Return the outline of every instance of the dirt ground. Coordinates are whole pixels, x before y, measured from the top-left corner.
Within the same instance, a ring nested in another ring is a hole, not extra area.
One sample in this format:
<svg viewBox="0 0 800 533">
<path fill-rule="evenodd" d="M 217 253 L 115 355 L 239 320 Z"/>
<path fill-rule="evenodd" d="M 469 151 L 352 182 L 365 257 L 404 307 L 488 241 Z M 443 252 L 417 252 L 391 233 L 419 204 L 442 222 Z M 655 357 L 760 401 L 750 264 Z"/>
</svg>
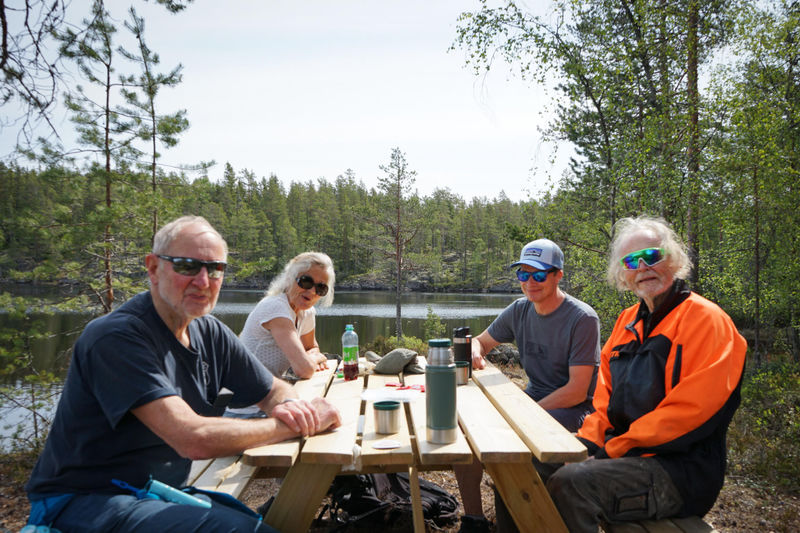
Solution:
<svg viewBox="0 0 800 533">
<path fill-rule="evenodd" d="M 793 533 L 800 532 L 800 499 L 794 496 L 783 494 L 772 489 L 754 486 L 746 480 L 727 477 L 725 485 L 714 507 L 704 519 L 722 533 Z M 18 532 L 23 526 L 29 509 L 27 500 L 22 487 L 26 473 L 32 465 L 22 464 L 31 461 L 9 460 L 0 460 L 0 533 Z M 255 480 L 241 497 L 242 501 L 254 510 L 277 492 L 278 484 L 273 480 Z M 458 488 L 452 472 L 431 472 L 422 474 L 424 478 L 437 484 L 458 498 Z M 495 518 L 493 493 L 490 478 L 485 474 L 482 485 L 484 515 L 493 523 Z M 525 382 L 519 367 L 498 365 L 509 377 L 521 385 Z M 460 524 L 456 521 L 449 526 L 438 529 L 446 533 L 458 532 Z M 410 524 L 397 524 L 393 531 L 410 531 Z M 328 528 L 323 524 L 314 528 L 314 532 L 324 533 Z M 360 531 L 354 527 L 347 531 Z M 370 531 L 376 529 L 371 525 Z"/>
</svg>

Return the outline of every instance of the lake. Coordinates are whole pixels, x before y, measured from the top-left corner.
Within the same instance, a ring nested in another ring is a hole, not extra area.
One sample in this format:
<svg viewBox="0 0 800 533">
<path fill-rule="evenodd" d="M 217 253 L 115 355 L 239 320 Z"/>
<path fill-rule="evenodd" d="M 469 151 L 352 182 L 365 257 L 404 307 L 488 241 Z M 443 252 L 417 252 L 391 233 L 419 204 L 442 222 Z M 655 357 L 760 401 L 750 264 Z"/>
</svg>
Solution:
<svg viewBox="0 0 800 533">
<path fill-rule="evenodd" d="M 388 337 L 395 334 L 395 294 L 387 291 L 336 291 L 334 304 L 330 307 L 318 309 L 316 333 L 321 350 L 325 352 L 341 353 L 341 337 L 346 324 L 353 323 L 362 346 L 380 336 Z M 520 294 L 505 294 L 417 293 L 402 294 L 402 325 L 404 334 L 422 338 L 429 306 L 447 327 L 447 336 L 451 336 L 454 327 L 469 326 L 474 336 L 487 327 L 500 312 Z M 92 317 L 88 314 L 73 312 L 57 312 L 38 316 L 38 327 L 48 334 L 33 343 L 34 366 L 38 369 L 51 371 L 63 377 L 68 363 L 68 353 L 87 321 Z M 263 295 L 261 290 L 231 290 L 222 290 L 213 313 L 236 333 L 240 332 L 248 315 Z M 0 313 L 0 328 L 8 319 Z"/>
</svg>

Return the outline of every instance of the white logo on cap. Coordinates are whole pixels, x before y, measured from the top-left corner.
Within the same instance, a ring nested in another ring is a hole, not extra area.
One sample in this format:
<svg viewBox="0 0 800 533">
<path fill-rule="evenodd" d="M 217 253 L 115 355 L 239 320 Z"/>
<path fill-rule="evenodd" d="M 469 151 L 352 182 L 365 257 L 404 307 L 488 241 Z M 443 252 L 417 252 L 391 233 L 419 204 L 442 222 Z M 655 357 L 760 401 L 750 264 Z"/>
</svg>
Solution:
<svg viewBox="0 0 800 533">
<path fill-rule="evenodd" d="M 542 249 L 538 248 L 529 248 L 525 250 L 524 255 L 525 257 L 529 256 L 540 257 L 542 252 Z"/>
</svg>

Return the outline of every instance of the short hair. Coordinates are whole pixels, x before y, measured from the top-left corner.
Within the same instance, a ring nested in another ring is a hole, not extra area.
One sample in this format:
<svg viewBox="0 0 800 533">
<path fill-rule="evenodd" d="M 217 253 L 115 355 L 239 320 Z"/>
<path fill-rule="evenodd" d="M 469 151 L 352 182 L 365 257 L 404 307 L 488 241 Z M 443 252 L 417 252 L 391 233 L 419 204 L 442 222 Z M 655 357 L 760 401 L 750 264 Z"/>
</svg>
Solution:
<svg viewBox="0 0 800 533">
<path fill-rule="evenodd" d="M 152 254 L 164 254 L 168 251 L 171 244 L 180 233 L 187 227 L 193 224 L 197 224 L 206 227 L 207 231 L 217 236 L 221 241 L 223 245 L 225 255 L 227 258 L 228 250 L 227 244 L 223 238 L 204 217 L 198 216 L 187 215 L 174 220 L 161 227 L 154 236 Z"/>
<path fill-rule="evenodd" d="M 622 244 L 633 234 L 645 231 L 653 233 L 660 241 L 659 247 L 664 249 L 666 256 L 665 260 L 672 271 L 673 278 L 684 279 L 689 275 L 692 265 L 686 250 L 686 246 L 664 219 L 645 215 L 636 217 L 626 217 L 617 221 L 614 226 L 614 237 L 610 245 L 607 279 L 610 284 L 621 290 L 630 290 L 624 274 L 625 270 L 621 264 L 622 252 Z"/>
<path fill-rule="evenodd" d="M 333 263 L 330 257 L 326 253 L 312 251 L 299 254 L 288 262 L 285 266 L 281 274 L 274 278 L 266 292 L 266 296 L 273 296 L 288 292 L 292 285 L 296 283 L 296 279 L 303 273 L 308 271 L 314 266 L 319 266 L 324 269 L 328 277 L 327 282 L 329 289 L 327 294 L 320 299 L 319 303 L 320 307 L 328 307 L 333 303 L 334 293 L 335 275 Z"/>
</svg>

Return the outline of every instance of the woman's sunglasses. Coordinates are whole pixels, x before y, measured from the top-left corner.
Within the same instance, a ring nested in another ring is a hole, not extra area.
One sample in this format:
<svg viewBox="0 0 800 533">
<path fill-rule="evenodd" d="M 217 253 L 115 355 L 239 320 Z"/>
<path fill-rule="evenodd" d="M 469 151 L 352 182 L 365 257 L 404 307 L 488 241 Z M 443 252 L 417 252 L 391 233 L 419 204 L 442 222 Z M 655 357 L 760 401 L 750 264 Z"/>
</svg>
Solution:
<svg viewBox="0 0 800 533">
<path fill-rule="evenodd" d="M 184 257 L 176 257 L 157 254 L 158 258 L 171 262 L 173 266 L 173 271 L 181 275 L 192 276 L 198 275 L 204 266 L 208 273 L 208 277 L 212 279 L 217 279 L 222 278 L 227 265 L 226 262 L 218 261 L 205 261 L 197 259 Z"/>
<path fill-rule="evenodd" d="M 647 266 L 653 266 L 663 261 L 666 257 L 665 251 L 661 248 L 647 248 L 633 252 L 622 257 L 620 261 L 623 267 L 628 270 L 635 270 L 638 268 L 640 260 L 644 262 Z"/>
<path fill-rule="evenodd" d="M 323 283 L 315 283 L 313 279 L 310 275 L 304 275 L 296 278 L 297 285 L 304 290 L 314 288 L 317 295 L 321 297 L 326 295 L 328 292 L 328 286 Z"/>
<path fill-rule="evenodd" d="M 517 279 L 521 282 L 526 282 L 532 277 L 535 282 L 539 283 L 543 283 L 546 279 L 548 274 L 554 271 L 554 269 L 549 270 L 545 271 L 540 271 L 530 272 L 519 269 L 516 272 Z"/>
</svg>

